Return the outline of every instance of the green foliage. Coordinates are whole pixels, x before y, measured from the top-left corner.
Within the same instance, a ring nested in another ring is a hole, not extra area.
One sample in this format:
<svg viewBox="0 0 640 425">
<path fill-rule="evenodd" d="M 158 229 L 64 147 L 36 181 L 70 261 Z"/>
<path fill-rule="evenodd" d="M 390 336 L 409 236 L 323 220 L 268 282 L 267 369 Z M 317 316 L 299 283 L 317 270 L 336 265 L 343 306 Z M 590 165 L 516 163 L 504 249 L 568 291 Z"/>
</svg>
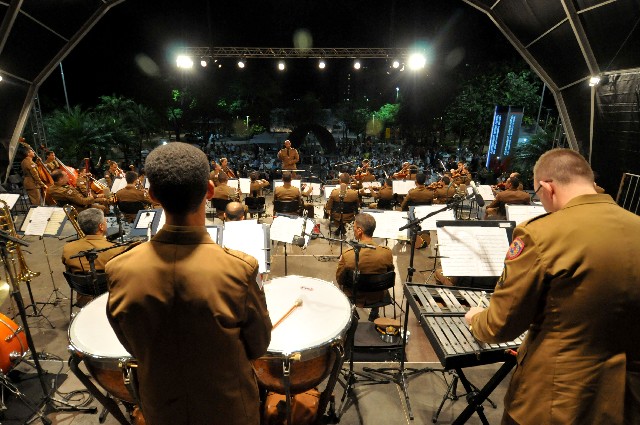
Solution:
<svg viewBox="0 0 640 425">
<path fill-rule="evenodd" d="M 397 122 L 398 114 L 400 109 L 400 105 L 396 103 L 397 104 L 386 104 L 381 107 L 375 114 L 375 118 L 385 124 L 385 125 L 392 124 Z"/>
<path fill-rule="evenodd" d="M 532 182 L 533 178 L 533 168 L 536 162 L 541 155 L 553 147 L 553 134 L 545 131 L 542 131 L 532 136 L 527 142 L 519 143 L 515 148 L 512 163 L 514 171 L 520 172 L 523 182 Z"/>
</svg>

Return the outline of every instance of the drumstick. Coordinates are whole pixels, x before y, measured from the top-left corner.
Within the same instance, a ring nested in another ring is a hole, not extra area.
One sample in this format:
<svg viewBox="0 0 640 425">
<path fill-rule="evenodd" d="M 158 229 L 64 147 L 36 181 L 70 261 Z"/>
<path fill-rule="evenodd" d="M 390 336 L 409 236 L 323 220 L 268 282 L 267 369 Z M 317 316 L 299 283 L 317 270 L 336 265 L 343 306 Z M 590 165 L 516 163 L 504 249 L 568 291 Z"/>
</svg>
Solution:
<svg viewBox="0 0 640 425">
<path fill-rule="evenodd" d="M 295 309 L 301 306 L 302 306 L 303 302 L 301 298 L 298 298 L 295 302 L 294 304 L 285 315 L 276 322 L 272 327 L 272 331 L 284 321 Z"/>
</svg>

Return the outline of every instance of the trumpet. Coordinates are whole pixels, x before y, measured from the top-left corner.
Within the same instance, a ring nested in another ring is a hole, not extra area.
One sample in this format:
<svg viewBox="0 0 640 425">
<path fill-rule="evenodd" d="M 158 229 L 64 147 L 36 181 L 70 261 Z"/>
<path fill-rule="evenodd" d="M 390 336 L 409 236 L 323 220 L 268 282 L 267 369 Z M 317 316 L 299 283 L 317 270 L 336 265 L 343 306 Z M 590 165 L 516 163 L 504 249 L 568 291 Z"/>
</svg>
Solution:
<svg viewBox="0 0 640 425">
<path fill-rule="evenodd" d="M 65 214 L 72 225 L 76 231 L 78 239 L 84 238 L 85 234 L 80 227 L 77 221 L 78 213 L 76 209 L 72 206 L 67 204 L 63 208 Z"/>
<path fill-rule="evenodd" d="M 23 254 L 20 245 L 10 241 L 6 243 L 8 252 L 15 254 L 12 262 L 13 262 L 14 271 L 17 281 L 27 282 L 40 275 L 40 272 L 35 272 L 29 269 L 27 265 Z M 11 236 L 18 237 L 10 210 L 6 202 L 0 199 L 0 228 Z M 15 257 L 17 257 L 18 266 L 16 270 Z"/>
</svg>

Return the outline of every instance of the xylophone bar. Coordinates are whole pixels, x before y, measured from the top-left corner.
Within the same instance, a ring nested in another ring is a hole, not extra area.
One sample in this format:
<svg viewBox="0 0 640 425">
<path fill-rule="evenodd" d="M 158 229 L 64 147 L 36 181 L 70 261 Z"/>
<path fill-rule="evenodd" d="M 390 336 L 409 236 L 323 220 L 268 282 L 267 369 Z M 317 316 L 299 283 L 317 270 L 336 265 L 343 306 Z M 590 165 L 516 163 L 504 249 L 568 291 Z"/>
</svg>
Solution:
<svg viewBox="0 0 640 425">
<path fill-rule="evenodd" d="M 432 285 L 427 285 L 407 284 L 406 286 L 413 304 L 414 309 L 417 309 L 416 314 L 421 315 L 464 314 L 468 311 L 470 307 L 479 306 L 484 308 L 488 307 L 489 303 L 490 292 L 484 290 L 471 288 L 454 288 Z"/>
</svg>

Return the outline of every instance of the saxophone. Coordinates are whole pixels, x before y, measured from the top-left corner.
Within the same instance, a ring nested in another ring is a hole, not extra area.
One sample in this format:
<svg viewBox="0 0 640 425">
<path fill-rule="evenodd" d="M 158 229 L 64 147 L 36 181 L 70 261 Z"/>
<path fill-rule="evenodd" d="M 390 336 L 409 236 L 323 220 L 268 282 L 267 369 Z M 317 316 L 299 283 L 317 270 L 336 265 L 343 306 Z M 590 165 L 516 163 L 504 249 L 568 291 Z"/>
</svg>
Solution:
<svg viewBox="0 0 640 425">
<path fill-rule="evenodd" d="M 28 282 L 40 275 L 40 272 L 35 272 L 29 269 L 27 265 L 22 251 L 20 245 L 13 243 L 15 242 L 7 241 L 7 251 L 13 255 L 13 264 L 16 281 Z M 17 238 L 18 237 L 10 210 L 6 202 L 0 199 L 0 229 L 12 236 Z M 16 256 L 18 265 L 17 269 L 15 260 Z"/>
</svg>

